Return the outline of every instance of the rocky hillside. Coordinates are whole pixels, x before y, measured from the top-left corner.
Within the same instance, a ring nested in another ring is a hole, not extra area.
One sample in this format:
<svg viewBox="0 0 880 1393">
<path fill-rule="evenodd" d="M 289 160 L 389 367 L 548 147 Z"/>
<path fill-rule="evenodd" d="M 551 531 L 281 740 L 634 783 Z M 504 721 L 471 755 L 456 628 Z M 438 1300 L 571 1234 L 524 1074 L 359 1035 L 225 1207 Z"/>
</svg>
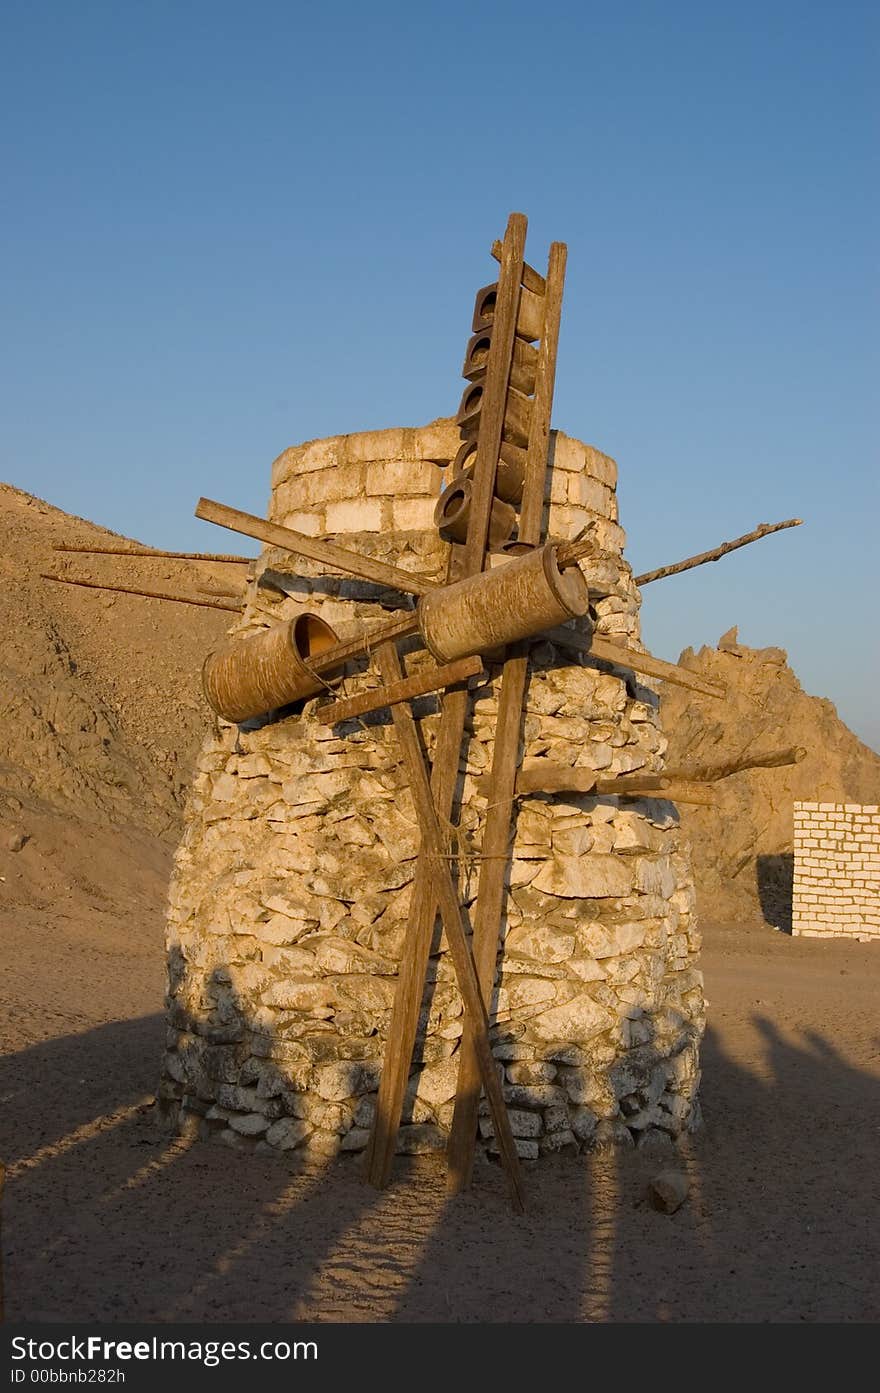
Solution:
<svg viewBox="0 0 880 1393">
<path fill-rule="evenodd" d="M 42 571 L 206 597 L 242 587 L 244 567 L 54 552 L 53 543 L 138 545 L 3 484 L 0 488 L 0 624 L 5 635 L 0 657 L 0 775 L 4 789 L 24 800 L 39 800 L 93 820 L 129 823 L 156 832 L 170 831 L 188 781 L 191 755 L 204 730 L 205 710 L 198 683 L 199 666 L 208 648 L 230 623 L 227 612 L 58 584 L 40 578 Z"/>
<path fill-rule="evenodd" d="M 201 659 L 232 618 L 227 612 L 58 584 L 41 578 L 41 571 L 206 596 L 243 585 L 243 567 L 54 552 L 53 543 L 138 545 L 6 485 L 0 485 L 0 842 L 4 907 L 75 901 L 85 885 L 95 898 L 129 893 L 135 867 L 153 867 L 159 877 L 177 833 L 179 811 L 189 782 L 191 761 L 204 732 L 206 715 L 198 680 Z"/>
<path fill-rule="evenodd" d="M 735 628 L 721 638 L 717 649 L 685 650 L 679 663 L 725 684 L 729 695 L 723 703 L 671 686 L 663 696 L 663 725 L 669 739 L 668 766 L 719 764 L 776 749 L 800 746 L 808 751 L 802 763 L 788 767 L 747 771 L 716 782 L 718 808 L 682 807 L 681 816 L 691 840 L 701 912 L 706 916 L 735 919 L 760 915 L 785 928 L 790 922 L 792 807 L 793 800 L 880 802 L 880 756 L 861 742 L 839 718 L 831 701 L 805 694 L 782 648 L 753 649 L 738 643 Z"/>
</svg>

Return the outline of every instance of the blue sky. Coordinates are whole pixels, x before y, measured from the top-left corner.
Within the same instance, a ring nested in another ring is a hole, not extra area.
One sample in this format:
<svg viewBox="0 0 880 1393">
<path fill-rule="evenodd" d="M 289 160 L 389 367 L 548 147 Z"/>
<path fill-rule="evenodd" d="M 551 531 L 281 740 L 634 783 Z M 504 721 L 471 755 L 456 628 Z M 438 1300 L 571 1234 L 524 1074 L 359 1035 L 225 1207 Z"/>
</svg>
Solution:
<svg viewBox="0 0 880 1393">
<path fill-rule="evenodd" d="M 807 691 L 830 697 L 861 737 L 880 746 L 877 586 L 877 104 L 878 7 L 864 3 L 494 4 L 123 3 L 6 3 L 0 47 L 3 170 L 0 476 L 62 507 L 159 546 L 226 548 L 235 543 L 191 514 L 200 492 L 264 513 L 271 460 L 288 444 L 325 434 L 426 421 L 456 409 L 474 289 L 494 275 L 487 249 L 513 208 L 529 214 L 529 258 L 540 265 L 550 239 L 566 240 L 569 257 L 554 423 L 619 460 L 621 513 L 636 571 L 674 560 L 768 521 L 799 515 L 807 524 L 712 566 L 647 588 L 643 614 L 646 642 L 668 659 L 738 623 L 743 642 L 785 646 Z"/>
</svg>

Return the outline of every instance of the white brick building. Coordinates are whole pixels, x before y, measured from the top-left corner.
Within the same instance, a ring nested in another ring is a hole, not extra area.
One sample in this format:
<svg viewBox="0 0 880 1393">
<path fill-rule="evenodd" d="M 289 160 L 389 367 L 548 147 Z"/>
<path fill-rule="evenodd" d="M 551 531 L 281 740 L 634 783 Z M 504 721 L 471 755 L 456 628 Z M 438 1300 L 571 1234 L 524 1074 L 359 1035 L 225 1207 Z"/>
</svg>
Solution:
<svg viewBox="0 0 880 1393">
<path fill-rule="evenodd" d="M 792 931 L 794 935 L 854 937 L 860 939 L 880 938 L 880 810 L 879 806 L 836 803 L 794 802 L 794 865 Z"/>
</svg>

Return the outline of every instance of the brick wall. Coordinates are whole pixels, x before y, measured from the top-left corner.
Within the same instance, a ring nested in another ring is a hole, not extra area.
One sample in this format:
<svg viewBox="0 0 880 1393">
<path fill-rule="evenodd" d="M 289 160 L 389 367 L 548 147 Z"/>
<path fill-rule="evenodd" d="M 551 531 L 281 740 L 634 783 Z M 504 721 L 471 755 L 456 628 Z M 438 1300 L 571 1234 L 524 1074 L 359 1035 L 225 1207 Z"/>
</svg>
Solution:
<svg viewBox="0 0 880 1393">
<path fill-rule="evenodd" d="M 794 935 L 815 936 L 849 936 L 861 939 L 880 938 L 880 806 L 834 803 L 794 802 L 794 870 L 792 930 Z"/>
</svg>

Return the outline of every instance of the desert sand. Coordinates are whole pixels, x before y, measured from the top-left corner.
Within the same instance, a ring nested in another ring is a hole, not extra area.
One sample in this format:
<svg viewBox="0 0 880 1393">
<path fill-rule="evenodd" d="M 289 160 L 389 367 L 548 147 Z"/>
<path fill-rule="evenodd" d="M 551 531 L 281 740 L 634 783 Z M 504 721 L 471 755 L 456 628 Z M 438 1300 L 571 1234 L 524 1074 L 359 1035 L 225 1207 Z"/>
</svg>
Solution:
<svg viewBox="0 0 880 1393">
<path fill-rule="evenodd" d="M 362 1183 L 358 1161 L 339 1161 L 322 1170 L 297 1171 L 272 1158 L 239 1156 L 220 1145 L 169 1140 L 155 1126 L 153 1100 L 162 1035 L 161 865 L 153 885 L 134 886 L 131 900 L 88 916 L 40 913 L 3 920 L 2 1153 L 9 1165 L 3 1231 L 9 1320 L 648 1321 L 871 1321 L 878 1317 L 877 1141 L 880 1095 L 876 946 L 790 938 L 765 926 L 717 925 L 706 929 L 705 969 L 712 1022 L 703 1048 L 703 1131 L 692 1139 L 686 1159 L 692 1193 L 671 1217 L 645 1203 L 645 1183 L 666 1161 L 636 1153 L 548 1159 L 527 1168 L 528 1211 L 524 1219 L 510 1213 L 499 1168 L 482 1166 L 470 1196 L 447 1201 L 440 1160 L 399 1158 L 392 1187 L 380 1195 Z M 64 1007 L 75 984 L 77 1012 Z"/>
</svg>

